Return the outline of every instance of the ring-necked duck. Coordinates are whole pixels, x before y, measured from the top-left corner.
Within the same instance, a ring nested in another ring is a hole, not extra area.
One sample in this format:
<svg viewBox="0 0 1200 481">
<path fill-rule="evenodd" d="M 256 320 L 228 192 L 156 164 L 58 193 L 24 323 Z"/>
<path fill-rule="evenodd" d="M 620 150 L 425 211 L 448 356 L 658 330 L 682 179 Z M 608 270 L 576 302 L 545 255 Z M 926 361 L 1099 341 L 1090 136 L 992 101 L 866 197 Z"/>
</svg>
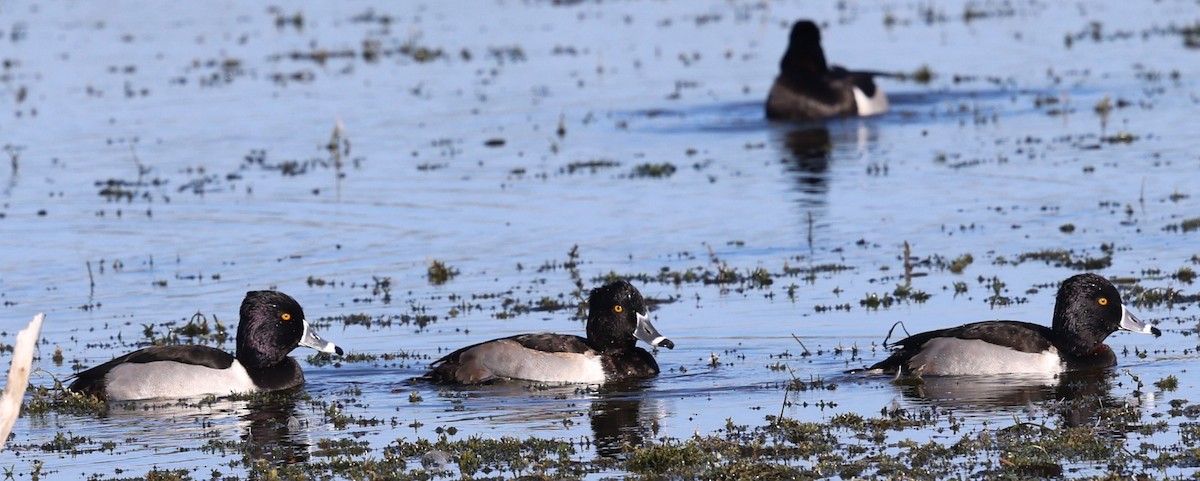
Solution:
<svg viewBox="0 0 1200 481">
<path fill-rule="evenodd" d="M 196 345 L 160 346 L 141 349 L 79 373 L 68 389 L 112 400 L 128 400 L 158 398 L 178 398 L 288 389 L 305 383 L 299 363 L 287 355 L 298 346 L 310 347 L 321 352 L 343 354 L 342 348 L 320 338 L 309 326 L 300 305 L 288 295 L 273 291 L 252 291 L 247 293 L 241 306 L 236 345 L 236 356 L 215 348 Z"/>
<path fill-rule="evenodd" d="M 1161 330 L 1137 319 L 1122 302 L 1118 291 L 1109 281 L 1095 274 L 1081 274 L 1066 279 L 1058 290 L 1051 328 L 1020 321 L 986 321 L 916 334 L 893 344 L 895 350 L 891 356 L 861 372 L 914 372 L 929 375 L 1000 374 L 1055 374 L 1068 370 L 1111 367 L 1117 364 L 1116 354 L 1102 341 L 1118 329 L 1161 336 Z"/>
<path fill-rule="evenodd" d="M 487 341 L 457 350 L 435 362 L 426 378 L 435 382 L 470 384 L 501 378 L 517 379 L 544 382 L 593 383 L 652 377 L 660 372 L 653 355 L 634 344 L 640 339 L 655 347 L 673 349 L 674 343 L 660 334 L 648 319 L 645 301 L 637 289 L 625 281 L 617 281 L 592 290 L 588 300 L 587 339 L 579 336 L 546 333 L 520 335 Z"/>
<path fill-rule="evenodd" d="M 766 115 L 769 120 L 808 120 L 840 116 L 868 116 L 886 112 L 889 107 L 887 97 L 874 81 L 874 76 L 887 75 L 877 72 L 850 71 L 835 65 L 832 69 L 827 65 L 820 41 L 820 32 L 816 24 L 807 20 L 796 21 L 792 28 L 788 47 L 780 63 L 780 72 L 773 85 L 766 102 Z"/>
</svg>

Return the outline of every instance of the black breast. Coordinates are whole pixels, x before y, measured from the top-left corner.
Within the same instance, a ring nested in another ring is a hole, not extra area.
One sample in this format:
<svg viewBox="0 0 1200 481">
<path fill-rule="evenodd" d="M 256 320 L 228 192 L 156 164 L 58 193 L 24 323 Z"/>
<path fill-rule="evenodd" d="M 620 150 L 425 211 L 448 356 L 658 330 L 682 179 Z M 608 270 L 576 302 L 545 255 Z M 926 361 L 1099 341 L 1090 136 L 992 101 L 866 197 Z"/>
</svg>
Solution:
<svg viewBox="0 0 1200 481">
<path fill-rule="evenodd" d="M 657 376 L 660 370 L 653 356 L 644 349 L 637 347 L 632 348 L 612 349 L 602 353 L 602 364 L 608 381 L 617 381 L 650 378 Z"/>
<path fill-rule="evenodd" d="M 289 356 L 282 361 L 270 367 L 246 370 L 257 388 L 264 391 L 275 391 L 288 389 L 303 385 L 305 381 L 302 370 L 297 361 Z"/>
<path fill-rule="evenodd" d="M 1105 344 L 1101 344 L 1085 355 L 1081 356 L 1072 356 L 1062 350 L 1061 356 L 1066 363 L 1069 370 L 1078 370 L 1101 369 L 1111 367 L 1117 365 L 1117 358 L 1115 353 L 1110 347 Z"/>
</svg>

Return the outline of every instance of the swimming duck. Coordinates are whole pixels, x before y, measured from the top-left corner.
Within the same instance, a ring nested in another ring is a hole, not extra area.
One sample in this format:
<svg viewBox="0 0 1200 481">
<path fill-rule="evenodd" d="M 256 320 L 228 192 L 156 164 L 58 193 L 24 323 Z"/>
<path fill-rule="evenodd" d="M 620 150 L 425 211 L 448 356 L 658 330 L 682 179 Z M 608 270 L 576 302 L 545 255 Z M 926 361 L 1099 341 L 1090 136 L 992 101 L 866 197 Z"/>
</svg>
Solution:
<svg viewBox="0 0 1200 481">
<path fill-rule="evenodd" d="M 816 24 L 808 20 L 800 20 L 793 25 L 788 47 L 780 63 L 780 73 L 774 82 L 766 102 L 766 117 L 773 120 L 809 120 L 840 116 L 866 116 L 884 113 L 890 108 L 887 97 L 874 81 L 874 77 L 885 75 L 881 73 L 850 71 L 837 66 L 831 68 L 827 65 L 820 41 L 820 31 Z"/>
<path fill-rule="evenodd" d="M 1109 281 L 1098 275 L 1088 273 L 1073 276 L 1065 280 L 1058 290 L 1051 327 L 1020 321 L 984 321 L 913 335 L 893 344 L 894 350 L 890 357 L 861 372 L 918 373 L 930 375 L 1001 374 L 1057 374 L 1067 370 L 1111 367 L 1117 364 L 1116 354 L 1103 341 L 1116 330 L 1123 330 L 1160 336 L 1161 332 L 1157 327 L 1140 321 L 1122 302 L 1119 292 Z"/>
<path fill-rule="evenodd" d="M 68 389 L 115 401 L 157 398 L 178 398 L 288 389 L 304 384 L 304 378 L 299 363 L 287 355 L 298 346 L 307 346 L 320 352 L 342 354 L 344 349 L 320 338 L 307 323 L 301 306 L 290 296 L 277 291 L 252 291 L 247 293 L 241 306 L 236 345 L 236 356 L 212 347 L 196 345 L 156 346 L 135 351 L 79 373 Z"/>
<path fill-rule="evenodd" d="M 674 343 L 660 334 L 647 317 L 646 303 L 638 290 L 628 282 L 621 280 L 591 290 L 588 301 L 587 337 L 547 333 L 516 335 L 475 344 L 455 351 L 435 362 L 426 379 L 442 383 L 474 384 L 501 378 L 546 382 L 581 383 L 596 383 L 653 377 L 660 373 L 659 367 L 650 353 L 635 345 L 637 340 L 645 341 L 654 347 L 673 349 Z"/>
</svg>

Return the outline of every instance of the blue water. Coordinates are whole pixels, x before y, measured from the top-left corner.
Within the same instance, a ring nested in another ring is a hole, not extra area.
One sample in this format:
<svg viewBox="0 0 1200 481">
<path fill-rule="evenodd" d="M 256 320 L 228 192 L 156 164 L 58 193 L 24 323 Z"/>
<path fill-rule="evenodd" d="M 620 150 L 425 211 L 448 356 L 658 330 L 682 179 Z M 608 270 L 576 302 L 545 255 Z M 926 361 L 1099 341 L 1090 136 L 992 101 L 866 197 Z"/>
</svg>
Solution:
<svg viewBox="0 0 1200 481">
<path fill-rule="evenodd" d="M 1168 230 L 1196 213 L 1195 178 L 1200 141 L 1193 129 L 1200 66 L 1179 35 L 1153 33 L 1196 16 L 1191 2 L 1048 4 L 1030 2 L 967 4 L 995 15 L 963 22 L 963 3 L 941 7 L 937 22 L 905 3 L 812 5 L 741 2 L 516 3 L 480 1 L 465 9 L 450 4 L 306 3 L 281 7 L 286 15 L 303 12 L 304 26 L 278 25 L 267 3 L 228 2 L 217 8 L 135 2 L 0 4 L 0 57 L 13 61 L 0 74 L 0 143 L 17 162 L 0 162 L 1 315 L 7 344 L 35 312 L 48 313 L 33 384 L 45 385 L 144 344 L 144 324 L 183 323 L 198 311 L 232 326 L 244 291 L 274 287 L 299 299 L 310 320 L 325 318 L 323 336 L 359 354 L 405 353 L 417 359 L 304 366 L 312 400 L 265 408 L 234 400 L 203 408 L 116 409 L 103 418 L 62 415 L 20 419 L 9 445 L 40 447 L 64 429 L 89 439 L 81 455 L 16 448 L 0 452 L 0 464 L 28 474 L 36 460 L 56 474 L 116 476 L 172 465 L 239 472 L 241 455 L 199 450 L 212 436 L 291 451 L 260 455 L 278 462 L 311 456 L 317 439 L 352 437 L 380 449 L 397 438 L 436 438 L 436 428 L 454 426 L 458 437 L 525 435 L 594 440 L 598 455 L 612 454 L 622 442 L 713 432 L 727 423 L 759 425 L 769 413 L 820 421 L 842 412 L 874 413 L 891 404 L 954 406 L 980 427 L 1041 413 L 1054 388 L 1018 380 L 942 383 L 920 393 L 841 372 L 882 359 L 885 332 L 899 320 L 912 332 L 983 319 L 1020 319 L 1049 324 L 1055 283 L 1077 272 L 1038 261 L 1012 262 L 1025 253 L 1057 248 L 1094 258 L 1113 245 L 1112 263 L 1100 275 L 1137 278 L 1145 288 L 1196 291 L 1169 275 L 1194 264 L 1196 234 Z M 572 304 L 575 275 L 590 289 L 610 273 L 627 276 L 721 268 L 747 276 L 760 267 L 776 275 L 773 285 L 639 282 L 643 295 L 660 301 L 651 318 L 678 348 L 656 353 L 664 375 L 642 384 L 597 392 L 567 387 L 540 391 L 518 384 L 446 392 L 410 381 L 444 350 L 523 331 L 583 332 L 573 309 L 511 314 L 504 301 L 533 304 L 545 296 Z M 884 80 L 894 110 L 881 117 L 795 125 L 767 123 L 760 113 L 792 20 L 806 15 L 823 23 L 827 58 L 847 67 L 910 72 L 927 65 L 937 76 L 929 85 Z M 1161 324 L 1162 339 L 1116 333 L 1112 346 L 1150 349 L 1145 359 L 1123 354 L 1116 379 L 1156 380 L 1186 372 L 1195 359 L 1193 304 L 1133 305 L 1140 317 Z M 904 283 L 904 243 L 917 263 L 911 285 L 932 298 L 871 311 L 858 302 Z M 1178 391 L 1134 394 L 1130 381 L 1110 385 L 1112 399 L 1138 399 L 1149 414 L 1164 410 L 1165 400 L 1195 398 L 1197 384 L 1181 375 Z M 322 416 L 322 403 L 337 401 L 350 414 L 383 422 L 338 428 Z M 969 253 L 975 260 L 960 275 L 918 261 Z M 784 392 L 792 377 L 835 382 L 837 391 Z M 459 271 L 447 284 L 433 286 L 425 275 L 434 259 Z M 666 179 L 633 177 L 637 165 L 667 163 L 678 169 Z M 995 308 L 987 302 L 993 277 L 1020 303 Z M 349 146 L 338 165 L 325 146 L 339 123 Z M 1121 37 L 1064 41 L 1096 22 Z M 1092 108 L 1105 98 L 1131 102 L 1102 119 Z M 426 63 L 399 52 L 410 45 L 443 53 Z M 133 196 L 110 200 L 99 194 L 110 178 Z M 781 275 L 788 268 L 830 267 L 811 278 Z M 384 54 L 372 62 L 362 56 L 364 42 L 377 42 Z M 437 317 L 423 328 L 400 319 L 416 313 Z M 373 317 L 372 326 L 345 325 L 337 316 Z M 1122 132 L 1137 137 L 1131 144 L 1102 140 Z M 103 440 L 124 440 L 112 451 L 94 451 Z M 571 166 L 594 161 L 613 166 L 571 171 Z M 323 63 L 291 55 L 331 52 Z M 560 267 L 577 246 L 577 270 Z M 390 298 L 372 290 L 386 278 Z M 50 362 L 59 347 L 66 362 Z"/>
</svg>

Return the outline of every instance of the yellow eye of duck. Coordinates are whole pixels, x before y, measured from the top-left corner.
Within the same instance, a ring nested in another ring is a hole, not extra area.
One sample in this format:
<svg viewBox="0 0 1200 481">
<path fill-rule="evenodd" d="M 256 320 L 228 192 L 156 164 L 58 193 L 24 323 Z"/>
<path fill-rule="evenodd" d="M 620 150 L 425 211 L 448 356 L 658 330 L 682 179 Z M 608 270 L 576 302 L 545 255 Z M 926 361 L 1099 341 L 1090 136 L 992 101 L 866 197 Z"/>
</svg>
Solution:
<svg viewBox="0 0 1200 481">
<path fill-rule="evenodd" d="M 1104 306 L 1106 306 L 1108 303 L 1108 299 L 1102 297 L 1098 299 L 1098 301 L 1099 305 Z"/>
<path fill-rule="evenodd" d="M 289 313 L 282 313 L 280 317 L 283 321 L 289 321 L 292 319 L 292 315 Z"/>
<path fill-rule="evenodd" d="M 615 307 L 614 305 L 613 311 L 616 313 L 622 313 L 623 311 L 623 307 L 620 305 L 616 305 Z"/>
</svg>

